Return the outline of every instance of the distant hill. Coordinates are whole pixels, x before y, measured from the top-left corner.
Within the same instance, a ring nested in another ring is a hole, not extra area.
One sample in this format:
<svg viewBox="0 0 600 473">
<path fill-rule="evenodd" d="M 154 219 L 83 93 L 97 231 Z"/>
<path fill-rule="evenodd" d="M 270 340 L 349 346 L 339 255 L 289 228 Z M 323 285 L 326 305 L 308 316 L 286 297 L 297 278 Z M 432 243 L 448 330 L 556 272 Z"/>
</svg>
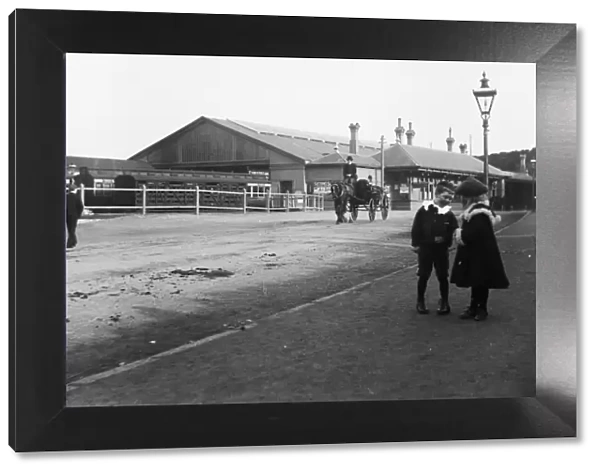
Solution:
<svg viewBox="0 0 600 473">
<path fill-rule="evenodd" d="M 515 172 L 520 172 L 520 158 L 521 154 L 526 154 L 526 166 L 528 170 L 531 168 L 531 159 L 536 159 L 536 148 L 528 150 L 517 150 L 492 154 L 489 155 L 489 164 L 504 171 Z M 484 157 L 482 156 L 475 156 L 483 162 Z"/>
</svg>

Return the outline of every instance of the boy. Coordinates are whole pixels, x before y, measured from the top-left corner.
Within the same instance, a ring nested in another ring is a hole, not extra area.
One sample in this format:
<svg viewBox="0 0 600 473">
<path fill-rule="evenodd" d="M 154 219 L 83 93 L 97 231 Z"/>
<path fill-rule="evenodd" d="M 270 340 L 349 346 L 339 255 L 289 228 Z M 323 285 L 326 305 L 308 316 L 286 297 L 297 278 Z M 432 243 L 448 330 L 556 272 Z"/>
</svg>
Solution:
<svg viewBox="0 0 600 473">
<path fill-rule="evenodd" d="M 449 182 L 441 181 L 437 185 L 435 191 L 435 197 L 433 201 L 425 201 L 414 217 L 411 234 L 413 251 L 418 254 L 418 267 L 417 308 L 418 313 L 423 314 L 429 313 L 425 301 L 425 294 L 428 281 L 434 268 L 439 282 L 440 298 L 437 313 L 442 316 L 451 312 L 448 300 L 449 286 L 448 278 L 449 266 L 449 249 L 452 244 L 454 231 L 458 228 L 458 222 L 449 205 L 454 197 L 454 188 Z"/>
</svg>

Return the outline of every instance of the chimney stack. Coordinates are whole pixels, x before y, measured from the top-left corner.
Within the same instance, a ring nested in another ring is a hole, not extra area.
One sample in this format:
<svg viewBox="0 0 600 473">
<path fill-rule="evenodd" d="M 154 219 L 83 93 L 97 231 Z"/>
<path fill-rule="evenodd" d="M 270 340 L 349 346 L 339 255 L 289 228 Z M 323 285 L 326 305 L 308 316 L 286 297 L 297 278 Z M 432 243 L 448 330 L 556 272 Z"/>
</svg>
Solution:
<svg viewBox="0 0 600 473">
<path fill-rule="evenodd" d="M 349 146 L 349 153 L 352 154 L 358 154 L 358 131 L 360 127 L 359 123 L 353 124 L 352 122 L 349 126 L 351 134 L 351 136 Z"/>
<path fill-rule="evenodd" d="M 525 154 L 521 154 L 520 157 L 520 170 L 519 172 L 523 173 L 527 173 L 526 165 L 526 161 L 527 155 Z"/>
<path fill-rule="evenodd" d="M 409 122 L 409 128 L 406 132 L 407 140 L 407 144 L 411 147 L 413 143 L 413 139 L 416 133 L 412 128 L 412 122 Z"/>
<path fill-rule="evenodd" d="M 403 144 L 403 138 L 405 130 L 403 126 L 402 128 L 401 122 L 401 118 L 398 118 L 398 125 L 394 130 L 394 131 L 396 135 L 396 143 L 399 144 Z"/>
<path fill-rule="evenodd" d="M 461 154 L 467 154 L 467 146 L 464 142 L 463 144 L 460 144 L 459 147 Z"/>
<path fill-rule="evenodd" d="M 448 152 L 452 152 L 453 150 L 453 145 L 455 141 L 455 140 L 452 136 L 452 129 L 450 126 L 449 131 L 449 135 L 447 139 L 446 140 Z"/>
</svg>

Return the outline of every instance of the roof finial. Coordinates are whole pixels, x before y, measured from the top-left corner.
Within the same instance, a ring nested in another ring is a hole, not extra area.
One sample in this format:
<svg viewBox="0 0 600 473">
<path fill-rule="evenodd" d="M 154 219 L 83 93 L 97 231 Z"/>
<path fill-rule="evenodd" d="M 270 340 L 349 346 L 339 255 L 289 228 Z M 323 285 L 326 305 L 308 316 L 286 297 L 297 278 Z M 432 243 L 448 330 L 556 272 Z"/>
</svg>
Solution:
<svg viewBox="0 0 600 473">
<path fill-rule="evenodd" d="M 482 78 L 483 79 L 480 79 L 481 84 L 481 88 L 489 88 L 489 78 L 488 80 L 485 71 L 483 71 Z"/>
</svg>

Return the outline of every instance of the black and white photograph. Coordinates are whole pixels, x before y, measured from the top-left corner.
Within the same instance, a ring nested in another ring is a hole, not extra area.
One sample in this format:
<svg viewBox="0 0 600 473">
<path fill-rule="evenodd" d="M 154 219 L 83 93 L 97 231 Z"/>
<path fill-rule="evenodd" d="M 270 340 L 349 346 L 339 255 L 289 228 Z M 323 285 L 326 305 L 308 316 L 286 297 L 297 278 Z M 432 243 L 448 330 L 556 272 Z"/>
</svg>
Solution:
<svg viewBox="0 0 600 473">
<path fill-rule="evenodd" d="M 130 450 L 351 445 L 436 442 L 447 465 L 467 466 L 454 446 L 471 441 L 550 439 L 556 446 L 580 437 L 578 397 L 578 231 L 581 170 L 578 160 L 578 57 L 581 33 L 567 14 L 563 24 L 521 15 L 468 21 L 458 9 L 447 20 L 353 15 L 350 3 L 345 11 L 329 10 L 321 16 L 288 16 L 239 8 L 229 13 L 51 10 L 15 10 L 9 17 L 9 399 L 9 445 L 17 452 Z"/>
<path fill-rule="evenodd" d="M 176 57 L 68 54 L 66 60 L 67 184 L 67 406 L 96 406 L 525 397 L 535 396 L 536 126 L 535 64 L 238 57 Z"/>
</svg>

